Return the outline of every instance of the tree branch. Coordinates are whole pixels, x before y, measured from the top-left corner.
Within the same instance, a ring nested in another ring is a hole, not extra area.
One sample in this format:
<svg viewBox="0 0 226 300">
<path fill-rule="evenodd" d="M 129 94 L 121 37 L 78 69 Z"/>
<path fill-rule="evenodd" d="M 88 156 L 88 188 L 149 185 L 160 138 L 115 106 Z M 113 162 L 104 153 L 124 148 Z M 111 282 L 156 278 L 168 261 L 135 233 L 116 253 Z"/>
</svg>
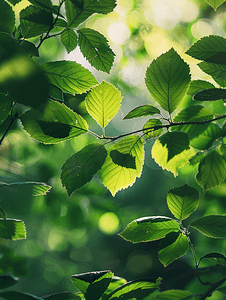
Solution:
<svg viewBox="0 0 226 300">
<path fill-rule="evenodd" d="M 207 292 L 202 295 L 201 296 L 199 300 L 204 300 L 208 297 L 210 297 L 215 290 L 223 283 L 226 281 L 226 276 L 224 276 L 224 277 L 215 283 L 211 284 L 211 286 L 207 291 Z"/>
</svg>

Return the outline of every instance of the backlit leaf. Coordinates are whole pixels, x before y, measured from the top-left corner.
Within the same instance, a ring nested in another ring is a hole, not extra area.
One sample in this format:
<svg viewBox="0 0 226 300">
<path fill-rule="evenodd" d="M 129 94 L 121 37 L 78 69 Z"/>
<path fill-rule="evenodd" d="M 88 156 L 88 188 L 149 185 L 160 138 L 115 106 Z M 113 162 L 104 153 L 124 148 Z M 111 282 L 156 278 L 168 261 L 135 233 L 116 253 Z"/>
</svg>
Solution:
<svg viewBox="0 0 226 300">
<path fill-rule="evenodd" d="M 54 61 L 56 62 L 51 62 L 43 64 L 42 66 L 47 76 L 50 83 L 60 88 L 64 92 L 73 94 L 77 93 L 80 94 L 85 92 L 89 90 L 90 88 L 98 83 L 94 77 L 91 72 L 86 69 L 79 64 L 73 61 Z"/>
<path fill-rule="evenodd" d="M 173 48 L 159 57 L 151 63 L 147 70 L 146 75 L 145 82 L 148 89 L 151 94 L 156 101 L 160 104 L 162 108 L 169 112 L 171 114 L 177 107 L 185 95 L 189 86 L 190 80 L 190 73 L 189 67 L 181 58 Z"/>
<path fill-rule="evenodd" d="M 211 83 L 203 80 L 192 80 L 189 87 L 187 94 L 192 96 L 202 90 L 214 88 L 216 87 Z"/>
<path fill-rule="evenodd" d="M 145 124 L 143 128 L 144 129 L 143 131 L 145 134 L 145 138 L 146 140 L 152 138 L 158 137 L 162 133 L 163 129 L 162 127 L 161 129 L 162 123 L 159 119 L 149 119 Z M 159 127 L 161 128 L 158 128 Z"/>
<path fill-rule="evenodd" d="M 198 173 L 196 177 L 197 182 L 202 186 L 204 190 L 208 190 L 218 185 L 225 179 L 226 171 L 226 162 L 224 159 L 217 151 L 213 150 L 203 158 L 204 159 L 200 162 L 199 167 Z"/>
<path fill-rule="evenodd" d="M 203 90 L 194 95 L 193 98 L 194 100 L 203 101 L 214 101 L 222 99 L 226 99 L 226 91 L 224 89 L 212 88 L 213 89 L 209 89 Z"/>
<path fill-rule="evenodd" d="M 198 219 L 192 222 L 191 225 L 193 227 L 199 231 L 203 234 L 209 237 L 214 238 L 226 238 L 226 216 L 220 215 L 210 215 Z"/>
<path fill-rule="evenodd" d="M 44 134 L 55 138 L 60 138 L 60 139 L 64 138 L 69 137 L 72 127 L 70 125 L 58 122 L 48 122 L 40 120 L 37 120 L 37 122 Z"/>
<path fill-rule="evenodd" d="M 200 265 L 200 262 L 204 259 L 208 259 L 210 260 L 216 264 L 226 266 L 226 258 L 223 254 L 216 252 L 211 252 L 213 253 L 209 253 L 205 255 L 200 258 L 199 263 Z"/>
<path fill-rule="evenodd" d="M 196 189 L 185 184 L 184 186 L 172 188 L 167 194 L 167 204 L 170 210 L 177 219 L 182 220 L 183 220 L 190 216 L 197 208 L 199 204 L 199 194 L 197 190 Z"/>
<path fill-rule="evenodd" d="M 189 159 L 190 164 L 193 165 L 194 165 L 201 162 L 204 157 L 205 157 L 207 153 L 205 151 L 201 151 L 195 154 L 195 155 L 190 158 Z"/>
<path fill-rule="evenodd" d="M 159 216 L 155 216 L 153 217 L 146 217 L 135 220 L 128 224 L 126 228 L 119 235 L 125 239 L 126 240 L 135 243 L 152 241 L 164 238 L 166 235 L 172 232 L 178 232 L 180 227 L 178 223 L 170 218 L 166 217 Z"/>
<path fill-rule="evenodd" d="M 20 182 L 6 183 L 0 182 L 0 188 L 3 187 L 21 186 L 25 186 L 23 185 L 30 186 L 32 189 L 32 196 L 36 196 L 45 195 L 48 193 L 51 188 L 51 186 L 44 183 L 38 182 Z"/>
<path fill-rule="evenodd" d="M 77 36 L 73 29 L 69 28 L 65 28 L 63 32 L 61 34 L 61 41 L 63 45 L 67 51 L 69 53 L 75 49 L 77 45 Z"/>
<path fill-rule="evenodd" d="M 63 186 L 65 186 L 69 196 L 74 191 L 81 187 L 92 179 L 92 178 L 101 167 L 106 159 L 107 152 L 104 146 L 96 143 L 97 144 L 90 144 L 69 158 L 65 163 L 62 168 L 61 178 Z"/>
<path fill-rule="evenodd" d="M 208 4 L 214 8 L 215 11 L 219 6 L 225 2 L 225 0 L 205 0 Z"/>
<path fill-rule="evenodd" d="M 151 105 L 145 104 L 147 105 L 144 105 L 137 107 L 132 110 L 127 114 L 126 115 L 123 119 L 130 119 L 134 118 L 143 117 L 151 115 L 158 114 L 160 113 L 160 110 L 157 108 Z"/>
<path fill-rule="evenodd" d="M 12 33 L 14 31 L 15 25 L 15 14 L 12 8 L 6 1 L 2 0 L 0 0 L 0 32 Z"/>
<path fill-rule="evenodd" d="M 120 104 L 122 99 L 120 91 L 117 88 L 110 84 L 103 81 L 102 83 L 92 89 L 88 94 L 85 99 L 85 103 L 87 110 L 89 113 L 96 121 L 102 128 L 105 128 L 107 125 L 113 118 L 117 113 L 120 107 Z"/>
<path fill-rule="evenodd" d="M 22 239 L 26 239 L 26 230 L 24 222 L 20 220 L 12 219 L 8 219 L 4 220 L 0 219 L 0 238 L 3 239 L 15 240 Z"/>
<path fill-rule="evenodd" d="M 160 293 L 156 295 L 151 299 L 154 300 L 194 300 L 194 298 L 192 294 L 188 291 L 180 290 L 176 290 L 172 289 Z"/>
<path fill-rule="evenodd" d="M 1 275 L 0 278 L 0 289 L 4 289 L 12 286 L 16 284 L 17 282 L 18 284 L 19 279 L 15 277 L 8 275 Z"/>
<path fill-rule="evenodd" d="M 107 289 L 104 293 L 101 298 L 102 300 L 106 300 L 109 294 L 117 288 L 121 286 L 127 282 L 126 279 L 122 278 L 123 277 L 113 276 L 109 285 Z"/>
<path fill-rule="evenodd" d="M 136 158 L 129 154 L 123 154 L 116 150 L 112 150 L 110 153 L 111 158 L 114 163 L 120 166 L 128 168 L 136 169 L 135 159 Z"/>
<path fill-rule="evenodd" d="M 114 197 L 117 191 L 127 188 L 128 186 L 132 186 L 136 179 L 136 178 L 141 176 L 144 159 L 144 148 L 143 146 L 144 142 L 140 136 L 133 135 L 122 139 L 117 143 L 110 147 L 108 151 L 108 155 L 101 169 L 99 170 L 98 175 L 101 181 L 111 192 Z M 123 167 L 119 165 L 114 163 L 110 155 L 112 150 L 116 150 L 124 154 L 128 154 L 135 157 L 136 169 L 129 168 Z"/>
<path fill-rule="evenodd" d="M 219 64 L 207 62 L 202 62 L 198 64 L 199 68 L 204 72 L 212 76 L 212 77 L 220 86 L 225 87 L 226 87 L 226 64 Z"/>
</svg>

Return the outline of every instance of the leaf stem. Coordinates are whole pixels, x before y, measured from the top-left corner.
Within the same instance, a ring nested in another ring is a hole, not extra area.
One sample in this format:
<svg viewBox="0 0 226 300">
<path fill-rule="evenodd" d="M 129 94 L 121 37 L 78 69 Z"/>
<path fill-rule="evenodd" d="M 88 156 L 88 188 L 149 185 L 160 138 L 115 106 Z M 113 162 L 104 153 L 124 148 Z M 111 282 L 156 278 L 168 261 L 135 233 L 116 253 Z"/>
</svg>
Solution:
<svg viewBox="0 0 226 300">
<path fill-rule="evenodd" d="M 0 145 L 1 145 L 6 135 L 10 129 L 10 128 L 16 119 L 18 118 L 19 114 L 17 113 L 16 112 L 14 116 L 11 115 L 11 120 L 2 137 L 0 140 Z"/>
</svg>

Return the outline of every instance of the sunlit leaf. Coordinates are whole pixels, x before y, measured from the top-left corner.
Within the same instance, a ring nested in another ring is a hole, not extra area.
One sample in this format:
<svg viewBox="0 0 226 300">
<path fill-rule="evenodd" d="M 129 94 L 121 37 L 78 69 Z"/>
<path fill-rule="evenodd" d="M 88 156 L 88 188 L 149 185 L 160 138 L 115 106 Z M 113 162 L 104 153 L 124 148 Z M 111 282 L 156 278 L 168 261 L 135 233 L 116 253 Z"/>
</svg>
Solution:
<svg viewBox="0 0 226 300">
<path fill-rule="evenodd" d="M 173 48 L 159 57 L 151 63 L 147 70 L 146 75 L 145 82 L 148 89 L 151 94 L 156 101 L 160 104 L 162 108 L 169 112 L 171 114 L 177 107 L 185 95 L 189 86 L 190 80 L 190 73 L 189 67 L 181 58 Z"/>
<path fill-rule="evenodd" d="M 157 108 L 151 105 L 146 104 L 146 105 L 139 106 L 130 111 L 123 119 L 130 119 L 134 118 L 143 117 L 151 115 L 158 114 L 160 113 L 160 110 Z"/>
<path fill-rule="evenodd" d="M 65 4 L 67 20 L 68 20 L 68 26 L 71 27 L 75 28 L 83 22 L 94 13 L 97 13 L 106 14 L 110 12 L 114 9 L 116 5 L 116 1 L 114 0 L 83 0 L 85 1 L 80 4 L 82 5 L 78 5 L 78 1 L 77 0 L 77 5 L 75 5 L 74 1 L 66 0 Z"/>
<path fill-rule="evenodd" d="M 189 87 L 187 94 L 192 96 L 202 90 L 214 88 L 216 87 L 211 83 L 203 80 L 192 80 Z"/>
<path fill-rule="evenodd" d="M 203 234 L 209 237 L 214 238 L 226 238 L 226 216 L 220 215 L 210 215 L 198 219 L 192 222 L 191 225 L 193 227 L 199 231 Z"/>
<path fill-rule="evenodd" d="M 171 263 L 175 260 L 186 254 L 190 246 L 189 245 L 188 239 L 185 235 L 181 233 L 176 233 L 175 232 L 168 234 L 162 241 L 161 246 L 161 250 L 159 250 L 158 255 L 159 259 L 161 262 L 165 267 Z"/>
<path fill-rule="evenodd" d="M 185 184 L 186 185 L 184 185 L 180 187 L 171 188 L 167 194 L 167 204 L 170 210 L 177 219 L 182 220 L 183 220 L 190 216 L 197 208 L 199 204 L 199 194 L 197 190 L 196 189 Z"/>
<path fill-rule="evenodd" d="M 0 32 L 12 33 L 14 31 L 15 25 L 15 14 L 12 8 L 6 1 L 2 0 L 0 0 Z"/>
<path fill-rule="evenodd" d="M 170 290 L 169 290 L 162 292 L 158 294 L 153 297 L 152 296 L 152 300 L 194 300 L 194 298 L 192 294 L 188 291 L 180 290 L 176 290 L 172 289 Z"/>
<path fill-rule="evenodd" d="M 81 50 L 81 51 L 85 57 L 90 63 L 93 66 L 98 70 L 100 70 L 109 73 L 111 69 L 114 59 L 115 54 L 114 53 L 111 49 L 106 38 L 103 35 L 96 31 L 92 29 L 88 28 L 83 28 L 78 31 L 79 35 L 79 46 Z"/>
<path fill-rule="evenodd" d="M 35 45 L 35 44 L 32 43 L 28 41 L 24 40 L 23 40 L 20 45 L 21 45 L 21 46 L 28 55 L 32 56 L 39 57 L 39 52 Z"/>
<path fill-rule="evenodd" d="M 122 278 L 123 277 L 113 276 L 109 285 L 107 289 L 104 293 L 101 298 L 102 300 L 106 300 L 109 294 L 114 290 L 119 287 L 123 285 L 127 282 L 126 279 Z"/>
<path fill-rule="evenodd" d="M 204 259 L 208 259 L 210 260 L 216 264 L 226 266 L 226 258 L 223 254 L 216 252 L 211 252 L 213 253 L 209 253 L 205 255 L 200 258 L 199 263 L 200 265 L 200 262 Z"/>
<path fill-rule="evenodd" d="M 204 190 L 208 190 L 218 185 L 225 179 L 226 171 L 226 162 L 224 159 L 217 151 L 213 150 L 203 158 L 203 159 L 200 163 L 198 173 L 196 177 L 197 182 L 202 186 Z"/>
<path fill-rule="evenodd" d="M 79 64 L 73 61 L 54 61 L 56 62 L 51 62 L 43 64 L 42 66 L 50 82 L 51 83 L 59 88 L 64 92 L 73 94 L 78 93 L 78 94 L 83 93 L 89 90 L 90 88 L 98 83 L 94 77 L 91 72 L 86 69 Z"/>
<path fill-rule="evenodd" d="M 120 104 L 122 99 L 120 91 L 117 88 L 110 84 L 103 81 L 102 83 L 92 89 L 88 94 L 85 99 L 85 103 L 87 110 L 89 113 L 96 121 L 102 128 L 105 128 L 107 125 L 113 118 L 117 113 L 120 107 Z"/>
<path fill-rule="evenodd" d="M 129 168 L 136 169 L 135 157 L 129 154 L 125 154 L 120 152 L 116 150 L 112 150 L 110 153 L 110 156 L 113 162 L 118 165 L 124 167 Z"/>
<path fill-rule="evenodd" d="M 16 284 L 17 282 L 18 284 L 19 279 L 15 277 L 8 275 L 1 275 L 0 278 L 0 289 L 4 289 L 12 286 Z"/>
<path fill-rule="evenodd" d="M 215 11 L 219 6 L 225 2 L 225 0 L 205 0 L 208 4 L 214 8 Z"/>
<path fill-rule="evenodd" d="M 13 240 L 24 239 L 26 238 L 26 230 L 24 222 L 20 220 L 12 219 L 8 219 L 4 220 L 0 219 L 0 238 L 5 239 Z"/>
<path fill-rule="evenodd" d="M 143 128 L 143 132 L 145 133 L 145 138 L 146 140 L 152 138 L 154 138 L 160 136 L 163 130 L 164 129 L 160 127 L 162 126 L 162 122 L 158 119 L 149 119 L 145 124 Z M 160 128 L 158 128 L 159 126 Z"/>
<path fill-rule="evenodd" d="M 212 76 L 212 77 L 220 86 L 225 87 L 226 87 L 226 64 L 219 64 L 206 62 L 202 62 L 198 64 L 199 68 L 204 72 Z"/>
<path fill-rule="evenodd" d="M 63 186 L 65 186 L 69 196 L 74 191 L 78 189 L 91 180 L 92 178 L 101 167 L 106 159 L 107 152 L 104 146 L 96 143 L 97 144 L 90 144 L 85 147 L 81 150 L 69 158 L 65 163 L 62 168 L 61 178 Z"/>
<path fill-rule="evenodd" d="M 180 227 L 178 223 L 170 218 L 166 217 L 159 216 L 156 216 L 152 217 L 146 217 L 135 220 L 128 224 L 126 228 L 119 235 L 125 239 L 126 240 L 135 243 L 151 241 L 156 240 L 163 238 L 168 234 L 172 232 L 178 232 Z"/>
<path fill-rule="evenodd" d="M 111 192 L 114 197 L 117 191 L 127 188 L 128 186 L 132 186 L 136 179 L 136 178 L 141 176 L 144 159 L 144 146 L 143 148 L 144 141 L 139 136 L 133 135 L 120 140 L 119 142 L 110 147 L 108 151 L 108 155 L 100 171 L 98 171 L 98 175 L 101 181 Z M 135 157 L 136 169 L 129 168 L 123 167 L 114 163 L 110 155 L 112 150 L 116 150 L 124 154 L 129 154 L 134 157 Z"/>
<path fill-rule="evenodd" d="M 7 300 L 42 300 L 42 298 L 40 297 L 38 297 L 34 295 L 26 293 L 14 291 L 9 291 L 5 292 L 1 292 L 0 294 L 0 297 Z"/>
<path fill-rule="evenodd" d="M 34 138 L 39 141 L 47 144 L 51 144 L 56 143 L 78 136 L 87 132 L 88 126 L 85 120 L 79 115 L 66 106 L 65 104 L 50 100 L 44 109 L 43 113 L 40 112 L 34 109 L 31 109 L 21 116 L 21 120 L 25 130 Z M 58 127 L 66 125 L 66 131 L 70 125 L 71 127 L 69 134 L 65 136 L 65 127 L 60 127 L 64 129 L 60 134 L 61 137 L 59 137 L 59 133 L 54 134 L 52 129 L 59 129 Z M 42 130 L 47 123 L 52 126 L 51 131 L 51 137 L 50 132 L 46 132 L 46 126 L 44 132 Z M 56 128 L 53 123 L 57 123 Z M 62 124 L 64 125 L 59 125 L 58 123 Z"/>
<path fill-rule="evenodd" d="M 1 124 L 5 121 L 9 114 L 12 108 L 12 103 L 13 101 L 9 99 L 10 98 L 4 95 L 5 94 L 0 93 L 0 124 Z"/>
<path fill-rule="evenodd" d="M 75 49 L 77 45 L 77 36 L 73 29 L 69 28 L 65 28 L 63 32 L 61 34 L 61 41 L 63 45 L 67 51 L 69 53 Z"/>
<path fill-rule="evenodd" d="M 32 189 L 32 196 L 36 196 L 45 195 L 48 193 L 51 188 L 51 186 L 44 183 L 38 182 L 20 182 L 6 183 L 0 182 L 0 188 L 3 187 L 21 186 L 30 186 Z"/>
<path fill-rule="evenodd" d="M 207 153 L 205 151 L 201 151 L 195 154 L 195 155 L 190 158 L 189 159 L 190 164 L 193 165 L 194 165 L 201 162 L 204 157 L 205 157 Z"/>
<path fill-rule="evenodd" d="M 45 296 L 42 296 L 42 299 L 55 300 L 80 300 L 81 298 L 81 297 L 77 295 L 70 292 L 60 292 L 62 293 L 57 293 Z"/>
</svg>

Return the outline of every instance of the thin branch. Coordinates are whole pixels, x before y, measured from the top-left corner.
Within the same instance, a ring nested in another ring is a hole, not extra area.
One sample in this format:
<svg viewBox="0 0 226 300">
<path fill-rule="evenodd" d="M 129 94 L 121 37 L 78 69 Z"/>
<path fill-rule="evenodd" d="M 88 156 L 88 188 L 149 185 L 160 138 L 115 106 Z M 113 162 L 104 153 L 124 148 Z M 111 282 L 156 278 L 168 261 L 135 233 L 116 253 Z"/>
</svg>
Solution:
<svg viewBox="0 0 226 300">
<path fill-rule="evenodd" d="M 222 284 L 226 281 L 226 276 L 224 276 L 224 277 L 215 283 L 211 284 L 210 288 L 207 291 L 207 292 L 202 295 L 201 296 L 199 300 L 204 300 L 208 297 L 210 297 L 215 290 Z"/>
<path fill-rule="evenodd" d="M 6 135 L 10 129 L 10 128 L 14 122 L 18 117 L 18 113 L 15 113 L 15 115 L 11 117 L 11 119 L 10 123 L 4 133 L 1 139 L 0 140 L 0 145 L 1 145 Z"/>
</svg>

